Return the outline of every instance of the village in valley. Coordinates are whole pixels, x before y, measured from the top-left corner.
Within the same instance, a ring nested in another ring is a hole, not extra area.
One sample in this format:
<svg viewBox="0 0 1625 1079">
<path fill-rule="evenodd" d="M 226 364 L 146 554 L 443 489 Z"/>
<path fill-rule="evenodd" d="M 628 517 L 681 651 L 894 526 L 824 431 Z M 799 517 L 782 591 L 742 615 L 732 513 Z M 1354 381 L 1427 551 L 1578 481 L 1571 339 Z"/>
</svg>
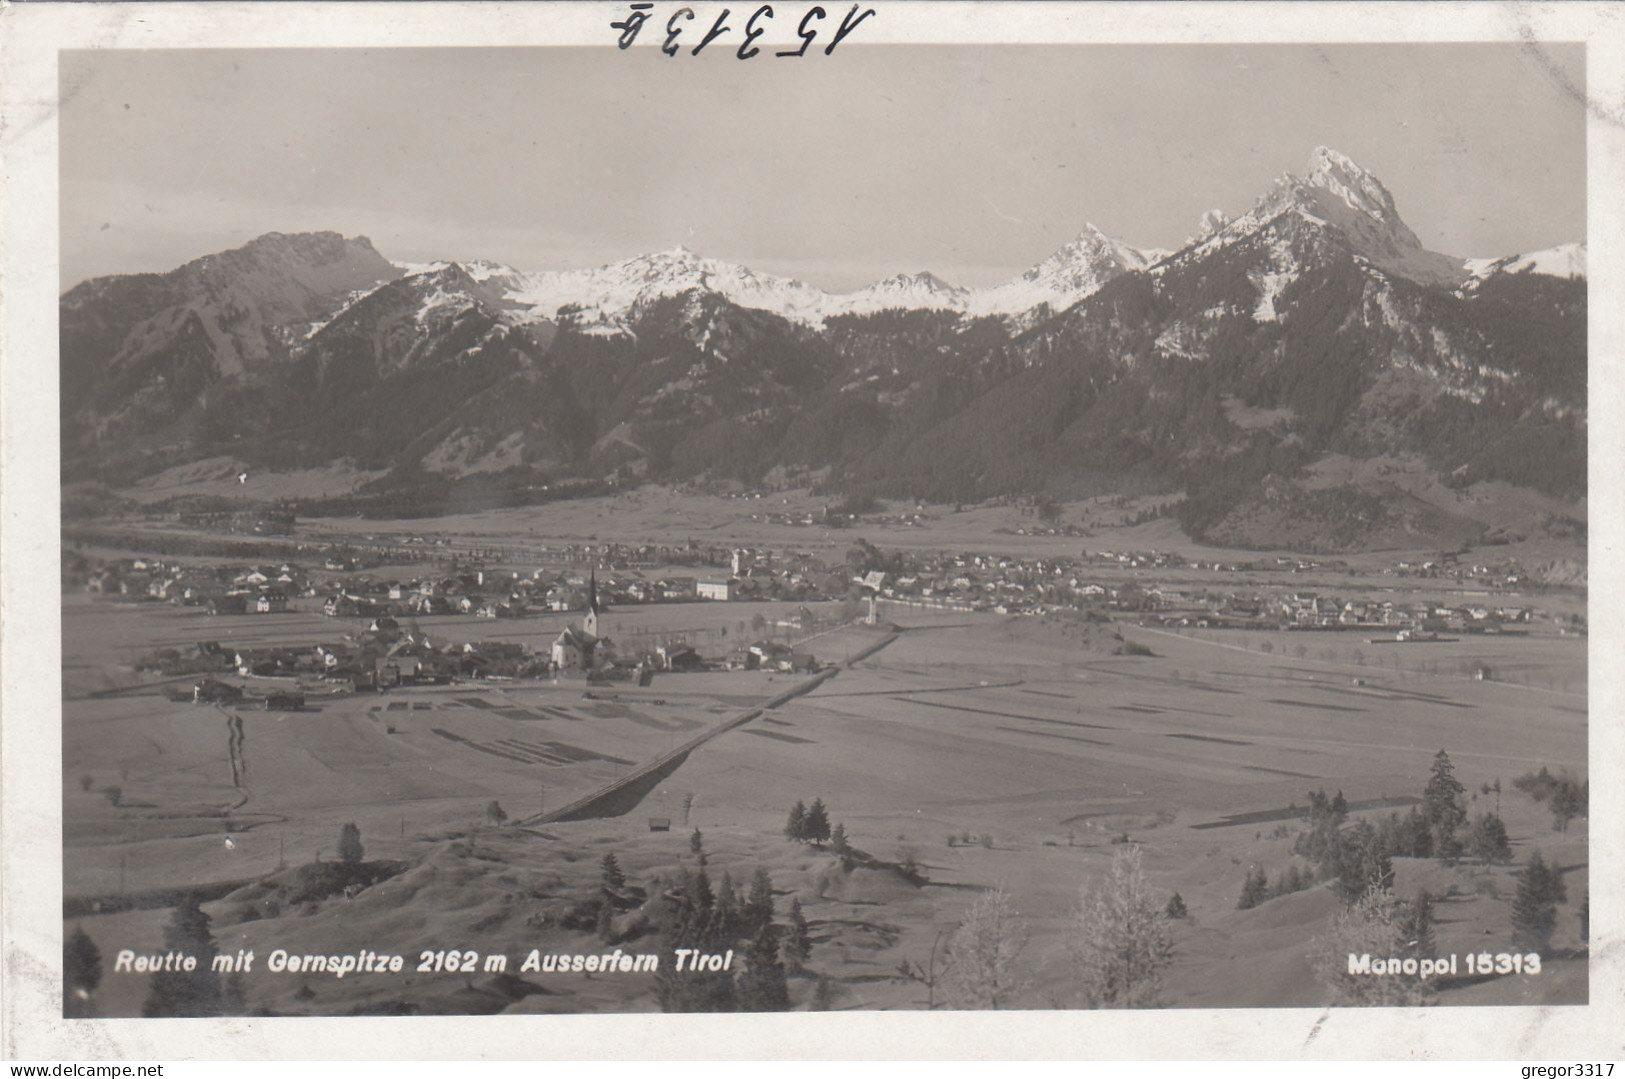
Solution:
<svg viewBox="0 0 1625 1079">
<path fill-rule="evenodd" d="M 459 947 L 505 955 L 723 942 L 732 937 L 678 931 L 700 874 L 794 907 L 782 1007 L 923 1007 L 964 997 L 922 982 L 935 932 L 988 913 L 964 904 L 995 882 L 1036 941 L 1065 935 L 1078 888 L 1129 849 L 1169 899 L 1175 958 L 1156 1003 L 1234 1003 L 1224 955 L 1243 947 L 1292 973 L 1259 985 L 1254 1003 L 1317 1001 L 1329 990 L 1313 959 L 1342 894 L 1317 836 L 1334 791 L 1341 833 L 1384 835 L 1397 883 L 1451 905 L 1450 941 L 1502 935 L 1524 856 L 1541 850 L 1583 898 L 1585 591 L 1528 573 L 1515 552 L 1443 551 L 1333 557 L 1154 547 L 1032 526 L 1033 507 L 1013 502 L 980 509 L 994 527 L 945 529 L 955 515 L 877 509 L 810 532 L 738 506 L 727 541 L 644 542 L 639 516 L 652 496 L 632 492 L 523 514 L 385 528 L 277 511 L 201 520 L 159 510 L 68 524 L 63 559 L 67 915 L 91 937 L 159 941 L 180 880 L 210 921 L 212 948 L 339 951 L 359 931 L 407 952 L 430 938 L 390 927 L 402 909 Z M 246 978 L 242 1008 L 264 1012 L 610 1010 L 717 1006 L 657 978 L 568 983 L 527 973 L 457 987 L 434 980 Z M 1495 818 L 1491 837 L 1442 868 L 1405 837 L 1430 760 L 1444 747 L 1462 776 L 1464 813 Z M 1559 923 L 1541 994 L 1583 995 L 1583 918 Z M 1065 1004 L 1069 976 L 1028 948 L 1019 1000 Z M 817 802 L 831 843 L 777 839 L 790 801 Z M 152 1007 L 144 979 L 114 978 L 97 994 L 105 1015 Z M 1532 983 L 1439 980 L 1440 1002 L 1504 999 Z M 581 521 L 621 514 L 623 541 L 584 537 Z"/>
<path fill-rule="evenodd" d="M 439 552 L 419 537 L 373 536 L 354 544 L 285 544 L 309 560 L 238 564 L 192 558 L 65 556 L 64 587 L 121 604 L 157 603 L 205 612 L 225 634 L 141 655 L 135 668 L 165 676 L 204 675 L 191 689 L 197 701 L 238 701 L 253 689 L 220 678 L 268 680 L 277 693 L 247 694 L 249 700 L 303 701 L 302 692 L 355 692 L 471 680 L 584 678 L 593 684 L 627 680 L 647 687 L 652 673 L 715 670 L 816 671 L 817 658 L 795 644 L 843 622 L 876 622 L 878 612 L 926 611 L 1038 616 L 1067 611 L 1094 611 L 1136 624 L 1170 629 L 1338 632 L 1369 645 L 1440 642 L 1452 634 L 1585 636 L 1585 618 L 1568 604 L 1542 605 L 1517 562 L 1484 562 L 1451 552 L 1357 569 L 1342 560 L 1285 556 L 1248 560 L 1193 560 L 1174 552 L 1098 550 L 1046 557 L 967 552 L 882 551 L 858 536 L 844 552 L 828 542 L 822 556 L 794 548 L 577 544 L 440 557 L 412 576 L 378 572 L 385 563 Z M 742 605 L 732 640 L 724 623 L 695 632 L 640 628 L 619 643 L 599 621 L 609 611 L 719 602 Z M 323 614 L 334 629 L 311 641 L 273 645 L 233 644 L 235 616 L 282 615 L 292 610 Z M 514 631 L 576 613 L 551 639 Z M 501 623 L 505 632 L 480 639 L 477 620 Z M 1491 666 L 1463 665 L 1457 673 L 1494 679 Z M 538 568 L 514 567 L 516 553 L 548 564 Z M 448 629 L 440 637 L 422 628 L 424 618 Z M 292 531 L 292 515 L 282 511 L 280 528 Z M 1319 579 L 1333 587 L 1293 585 Z"/>
</svg>

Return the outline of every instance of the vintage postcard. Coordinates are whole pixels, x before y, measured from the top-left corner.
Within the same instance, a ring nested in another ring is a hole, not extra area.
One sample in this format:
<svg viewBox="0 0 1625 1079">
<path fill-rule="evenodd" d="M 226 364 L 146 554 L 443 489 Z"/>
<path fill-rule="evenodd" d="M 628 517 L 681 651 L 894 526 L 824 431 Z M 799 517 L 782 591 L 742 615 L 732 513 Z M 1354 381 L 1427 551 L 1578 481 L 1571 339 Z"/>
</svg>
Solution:
<svg viewBox="0 0 1625 1079">
<path fill-rule="evenodd" d="M 1595 1056 L 1621 1055 L 1617 632 L 1620 291 L 1623 7 L 652 2 L 568 5 L 18 5 L 4 11 L 4 334 L 6 1053 L 13 1056 L 531 1056 L 538 1038 L 586 1054 Z"/>
</svg>

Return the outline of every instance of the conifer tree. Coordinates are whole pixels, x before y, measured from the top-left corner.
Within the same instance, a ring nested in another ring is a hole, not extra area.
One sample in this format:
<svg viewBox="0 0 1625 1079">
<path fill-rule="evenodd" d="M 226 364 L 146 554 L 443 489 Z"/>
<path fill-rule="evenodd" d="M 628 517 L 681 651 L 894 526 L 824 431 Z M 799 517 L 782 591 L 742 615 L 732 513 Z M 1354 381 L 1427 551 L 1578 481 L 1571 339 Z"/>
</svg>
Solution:
<svg viewBox="0 0 1625 1079">
<path fill-rule="evenodd" d="M 690 839 L 690 849 L 692 853 L 698 854 L 703 852 L 703 838 L 700 829 L 695 829 Z"/>
<path fill-rule="evenodd" d="M 1435 756 L 1430 777 L 1423 794 L 1423 814 L 1437 839 L 1441 827 L 1446 833 L 1454 833 L 1466 819 L 1464 804 L 1465 789 L 1455 776 L 1453 766 L 1445 750 L 1441 749 Z"/>
<path fill-rule="evenodd" d="M 220 981 L 212 966 L 217 949 L 209 930 L 210 919 L 201 909 L 196 898 L 189 895 L 178 904 L 164 932 L 164 950 L 196 958 L 196 968 L 192 971 L 160 971 L 154 974 L 142 1012 L 144 1017 L 214 1017 L 222 1014 L 222 993 Z"/>
<path fill-rule="evenodd" d="M 102 979 L 103 971 L 100 951 L 82 926 L 76 926 L 73 932 L 64 938 L 64 965 L 63 970 L 64 1016 L 70 1018 L 91 1016 L 95 1014 L 92 998 Z"/>
<path fill-rule="evenodd" d="M 1434 930 L 1433 899 L 1425 889 L 1420 891 L 1412 902 L 1405 904 L 1398 914 L 1397 923 L 1399 943 L 1403 956 L 1421 959 L 1438 957 Z"/>
<path fill-rule="evenodd" d="M 789 1002 L 785 968 L 779 960 L 779 947 L 777 933 L 770 922 L 760 926 L 752 937 L 744 956 L 745 966 L 738 979 L 737 994 L 741 1010 L 760 1012 L 789 1010 Z"/>
<path fill-rule="evenodd" d="M 1180 893 L 1175 892 L 1168 902 L 1164 912 L 1169 919 L 1176 920 L 1182 920 L 1188 917 L 1188 910 Z"/>
<path fill-rule="evenodd" d="M 681 946 L 696 935 L 697 909 L 695 901 L 697 887 L 695 877 L 684 867 L 679 867 L 669 890 L 673 898 L 673 911 L 663 930 L 663 937 L 672 947 Z"/>
<path fill-rule="evenodd" d="M 830 835 L 831 849 L 838 855 L 845 857 L 850 854 L 851 849 L 847 837 L 846 831 L 843 823 L 836 823 Z"/>
<path fill-rule="evenodd" d="M 720 948 L 732 946 L 740 934 L 741 922 L 741 909 L 730 873 L 725 871 L 717 890 L 715 902 L 712 912 L 706 942 L 710 946 Z"/>
<path fill-rule="evenodd" d="M 1261 867 L 1253 867 L 1246 875 L 1242 892 L 1236 908 L 1243 910 L 1252 909 L 1268 898 L 1268 888 L 1266 875 Z"/>
<path fill-rule="evenodd" d="M 674 918 L 668 922 L 662 934 L 660 956 L 655 979 L 657 1000 L 663 1012 L 726 1012 L 738 1009 L 733 976 L 728 972 L 676 970 L 676 952 L 678 948 L 708 947 L 707 931 L 714 900 L 703 871 L 686 879 L 681 871 L 678 875 L 679 907 Z M 704 898 L 704 908 L 695 903 L 695 898 Z"/>
<path fill-rule="evenodd" d="M 1359 899 L 1373 886 L 1384 892 L 1392 888 L 1394 871 L 1390 855 L 1382 845 L 1378 831 L 1367 821 L 1361 821 L 1342 832 L 1335 863 L 1331 867 L 1339 896 L 1346 903 L 1352 903 Z"/>
<path fill-rule="evenodd" d="M 1492 813 L 1483 813 L 1475 821 L 1470 832 L 1469 849 L 1472 855 L 1488 864 L 1503 864 L 1511 859 L 1511 849 L 1504 823 L 1498 816 Z"/>
<path fill-rule="evenodd" d="M 1424 858 L 1433 856 L 1432 833 L 1426 818 L 1416 807 L 1412 806 L 1405 818 L 1402 819 L 1400 831 L 1400 845 L 1397 852 L 1411 857 Z"/>
<path fill-rule="evenodd" d="M 338 845 L 338 855 L 341 863 L 347 866 L 357 866 L 363 861 L 364 851 L 358 826 L 353 823 L 346 823 L 341 827 Z"/>
<path fill-rule="evenodd" d="M 785 830 L 785 837 L 798 842 L 807 840 L 806 829 L 806 807 L 800 799 L 791 808 Z"/>
<path fill-rule="evenodd" d="M 706 870 L 702 868 L 692 877 L 692 907 L 698 913 L 708 918 L 715 903 L 715 896 Z"/>
<path fill-rule="evenodd" d="M 1536 850 L 1531 855 L 1525 867 L 1520 873 L 1512 910 L 1513 943 L 1515 947 L 1538 952 L 1547 950 L 1556 922 L 1555 880 L 1540 851 Z"/>
<path fill-rule="evenodd" d="M 787 919 L 788 924 L 784 936 L 785 945 L 795 959 L 795 967 L 799 969 L 799 964 L 811 956 L 812 946 L 809 934 L 809 927 L 798 899 L 792 899 Z"/>
<path fill-rule="evenodd" d="M 807 812 L 804 824 L 804 838 L 817 845 L 831 839 L 831 827 L 827 811 L 821 799 L 815 799 Z"/>
<path fill-rule="evenodd" d="M 601 862 L 601 873 L 603 886 L 606 891 L 617 892 L 624 890 L 626 883 L 626 878 L 613 852 L 607 852 Z"/>
<path fill-rule="evenodd" d="M 762 925 L 772 923 L 775 913 L 771 879 L 766 869 L 758 867 L 753 876 L 746 903 L 746 923 L 748 931 L 753 932 Z"/>
</svg>

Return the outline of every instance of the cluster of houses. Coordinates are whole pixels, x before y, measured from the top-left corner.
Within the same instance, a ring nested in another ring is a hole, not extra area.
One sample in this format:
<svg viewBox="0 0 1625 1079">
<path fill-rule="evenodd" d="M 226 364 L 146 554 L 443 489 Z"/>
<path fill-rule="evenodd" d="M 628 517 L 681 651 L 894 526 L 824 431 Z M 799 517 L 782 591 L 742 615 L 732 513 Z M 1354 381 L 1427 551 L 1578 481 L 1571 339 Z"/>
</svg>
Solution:
<svg viewBox="0 0 1625 1079">
<path fill-rule="evenodd" d="M 202 675 L 186 697 L 196 702 L 298 709 L 304 696 L 282 689 L 256 695 L 221 679 L 233 675 L 246 679 L 293 679 L 302 684 L 319 682 L 339 690 L 385 690 L 399 686 L 445 684 L 459 680 L 541 678 L 578 674 L 593 682 L 634 679 L 647 686 L 655 671 L 686 672 L 718 667 L 801 672 L 819 669 L 813 654 L 765 639 L 739 648 L 725 660 L 710 661 L 685 642 L 670 642 L 637 654 L 624 654 L 605 631 L 595 572 L 589 574 L 581 622 L 564 627 L 545 652 L 534 652 L 516 641 L 434 642 L 428 635 L 388 614 L 378 615 L 362 630 L 316 644 L 224 647 L 217 641 L 201 642 L 187 649 L 163 648 L 144 657 L 139 666 L 169 675 Z"/>
<path fill-rule="evenodd" d="M 1455 605 L 1423 600 L 1408 601 L 1349 599 L 1307 591 L 1248 597 L 1152 588 L 1146 619 L 1170 624 L 1217 628 L 1281 628 L 1301 630 L 1393 630 L 1405 640 L 1415 633 L 1461 632 L 1494 634 L 1519 631 L 1531 621 L 1532 609 L 1523 606 L 1474 603 Z"/>
<path fill-rule="evenodd" d="M 867 590 L 880 599 L 917 607 L 1010 614 L 1042 614 L 1061 609 L 1091 607 L 1130 614 L 1143 621 L 1220 628 L 1377 629 L 1494 633 L 1514 632 L 1540 615 L 1528 606 L 1502 603 L 1346 598 L 1314 591 L 1274 589 L 1248 591 L 1091 577 L 1088 561 L 1105 559 L 1117 564 L 1178 569 L 1191 566 L 1178 556 L 1159 552 L 1102 552 L 1094 559 L 1028 558 L 983 554 L 921 556 L 903 560 L 901 570 L 867 582 Z M 1339 563 L 1316 563 L 1317 569 L 1336 570 Z"/>
<path fill-rule="evenodd" d="M 1285 587 L 1252 591 L 1155 582 L 1148 573 L 1131 580 L 1090 570 L 1101 565 L 1150 571 L 1201 568 L 1175 553 L 1154 551 L 1086 552 L 1080 557 L 1021 557 L 984 553 L 891 554 L 884 572 L 863 563 L 881 555 L 864 544 L 833 567 L 803 552 L 690 545 L 671 549 L 595 544 L 568 546 L 565 564 L 529 571 L 454 564 L 415 578 L 397 579 L 357 572 L 354 556 L 333 555 L 313 571 L 288 562 L 247 566 L 204 566 L 138 558 L 99 562 L 64 553 L 65 580 L 115 598 L 202 606 L 213 614 L 276 614 L 298 596 L 318 601 L 327 616 L 365 622 L 366 629 L 304 649 L 266 649 L 197 658 L 198 669 L 264 676 L 311 675 L 349 681 L 358 688 L 473 677 L 533 677 L 575 672 L 604 677 L 714 665 L 685 644 L 627 653 L 604 632 L 601 619 L 606 607 L 675 602 L 733 602 L 757 599 L 813 601 L 845 597 L 855 590 L 876 599 L 925 608 L 1020 614 L 1093 607 L 1171 625 L 1223 628 L 1365 629 L 1412 633 L 1462 632 L 1513 633 L 1543 615 L 1519 604 L 1352 598 Z M 416 616 L 459 614 L 496 620 L 561 611 L 584 611 L 580 624 L 564 628 L 548 649 L 533 654 L 518 645 L 494 642 L 433 646 L 415 627 Z M 816 665 L 812 658 L 775 642 L 740 643 L 713 663 L 739 669 L 804 670 Z M 1210 568 L 1344 572 L 1357 576 L 1342 562 L 1270 557 L 1254 563 L 1214 563 Z M 645 573 L 629 563 L 643 556 L 668 557 L 680 550 L 710 567 L 703 575 Z M 1503 574 L 1506 566 L 1454 566 L 1467 574 Z"/>
<path fill-rule="evenodd" d="M 354 690 L 383 688 L 408 683 L 447 683 L 456 678 L 540 676 L 550 672 L 547 660 L 529 654 L 521 645 L 510 642 L 433 643 L 424 635 L 407 632 L 386 615 L 359 633 L 309 645 L 275 645 L 224 647 L 217 641 L 200 642 L 187 649 L 162 649 L 144 658 L 139 665 L 169 674 L 235 675 L 244 678 L 296 678 Z"/>
<path fill-rule="evenodd" d="M 132 601 L 154 601 L 207 608 L 211 614 L 277 613 L 288 609 L 290 598 L 316 595 L 316 585 L 308 572 L 291 563 L 235 567 L 198 565 L 143 558 L 121 559 L 103 563 L 64 557 L 64 576 L 81 582 L 86 592 Z"/>
<path fill-rule="evenodd" d="M 79 556 L 64 557 L 65 584 L 79 583 L 86 591 L 127 601 L 153 601 L 202 607 L 212 614 L 273 614 L 288 610 L 291 599 L 321 599 L 321 609 L 327 616 L 354 619 L 459 614 L 488 619 L 515 619 L 538 613 L 582 610 L 587 601 L 588 579 L 597 569 L 541 568 L 530 572 L 465 565 L 402 580 L 356 572 L 357 556 L 330 556 L 317 571 L 289 563 L 247 566 L 205 566 L 142 558 L 95 562 Z M 593 584 L 603 602 L 619 605 L 716 601 L 786 600 L 807 603 L 843 596 L 850 584 L 844 574 L 803 553 L 782 554 L 749 548 L 704 549 L 705 556 L 717 555 L 721 563 L 709 575 L 649 574 L 636 569 L 615 569 L 615 556 L 646 551 L 604 544 L 605 565 L 612 569 Z M 588 548 L 570 547 L 566 553 L 578 555 Z"/>
<path fill-rule="evenodd" d="M 1369 574 L 1344 560 L 1290 555 L 1267 556 L 1249 560 L 1226 559 L 1214 560 L 1190 559 L 1178 553 L 1152 550 L 1099 550 L 1085 553 L 1085 562 L 1137 569 L 1192 569 L 1230 573 L 1328 573 L 1356 577 Z M 1398 559 L 1376 571 L 1381 576 L 1437 580 L 1494 587 L 1516 587 L 1530 583 L 1528 573 L 1516 559 L 1493 561 L 1464 561 L 1458 553 L 1446 552 L 1426 559 Z"/>
<path fill-rule="evenodd" d="M 708 601 L 784 600 L 814 602 L 845 594 L 845 577 L 811 565 L 756 562 L 749 552 L 739 551 L 728 573 L 707 578 L 683 575 L 649 576 L 636 571 L 612 571 L 599 578 L 595 568 L 585 574 L 574 570 L 539 569 L 532 571 L 474 569 L 458 574 L 431 576 L 407 580 L 377 580 L 365 577 L 344 580 L 323 604 L 323 612 L 333 617 L 360 617 L 455 614 L 492 619 L 523 618 L 535 613 L 583 610 L 587 603 L 589 585 L 601 601 L 619 606 Z"/>
</svg>

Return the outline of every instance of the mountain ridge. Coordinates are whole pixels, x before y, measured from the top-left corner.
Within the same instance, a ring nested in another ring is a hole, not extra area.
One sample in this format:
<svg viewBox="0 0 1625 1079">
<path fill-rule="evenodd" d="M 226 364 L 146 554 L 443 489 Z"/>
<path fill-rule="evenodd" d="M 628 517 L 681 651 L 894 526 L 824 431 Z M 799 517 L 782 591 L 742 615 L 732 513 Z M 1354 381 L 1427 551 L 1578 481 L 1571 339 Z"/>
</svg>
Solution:
<svg viewBox="0 0 1625 1079">
<path fill-rule="evenodd" d="M 481 473 L 525 491 L 561 477 L 781 476 L 855 491 L 955 500 L 1022 491 L 1078 492 L 1126 487 L 1186 492 L 1179 511 L 1188 531 L 1244 539 L 1294 511 L 1339 545 L 1444 527 L 1445 516 L 1416 512 L 1391 520 L 1376 483 L 1331 496 L 1296 478 L 1329 453 L 1361 459 L 1400 453 L 1458 485 L 1504 480 L 1568 499 L 1585 495 L 1584 244 L 1482 260 L 1428 252 L 1401 218 L 1387 187 L 1345 156 L 1317 147 L 1302 175 L 1283 175 L 1239 218 L 1210 211 L 1178 251 L 1136 249 L 1092 225 L 1025 272 L 989 290 L 962 289 L 920 269 L 842 295 L 676 247 L 593 268 L 532 274 L 490 261 L 389 264 L 364 237 L 274 234 L 164 274 L 93 280 L 62 296 L 64 474 L 129 477 L 226 452 L 272 467 L 315 467 L 341 458 L 409 484 Z"/>
</svg>

